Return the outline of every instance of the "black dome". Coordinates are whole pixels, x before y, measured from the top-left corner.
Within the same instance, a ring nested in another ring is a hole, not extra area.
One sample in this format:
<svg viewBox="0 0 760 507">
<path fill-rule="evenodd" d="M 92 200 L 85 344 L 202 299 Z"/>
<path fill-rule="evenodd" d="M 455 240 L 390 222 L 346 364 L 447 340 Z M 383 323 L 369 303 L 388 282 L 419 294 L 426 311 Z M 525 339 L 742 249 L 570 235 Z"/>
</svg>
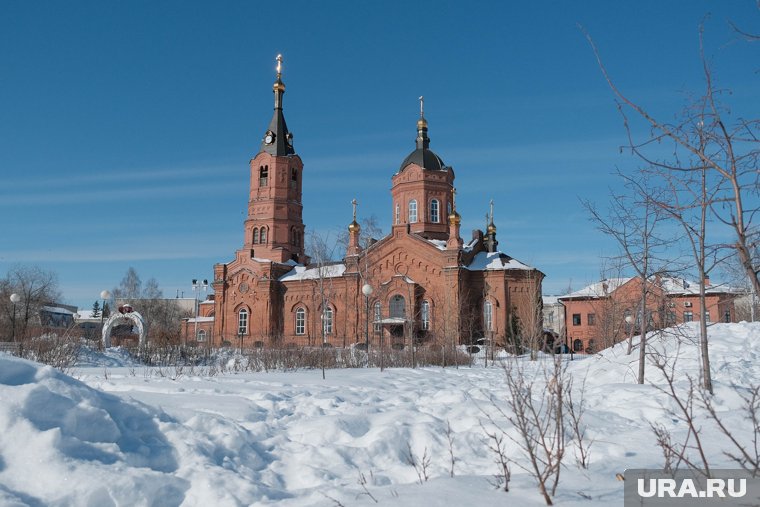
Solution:
<svg viewBox="0 0 760 507">
<path fill-rule="evenodd" d="M 411 164 L 415 164 L 427 170 L 433 170 L 442 171 L 448 168 L 439 156 L 429 149 L 425 148 L 418 148 L 409 154 L 402 163 L 399 172 L 403 170 L 407 166 Z"/>
</svg>

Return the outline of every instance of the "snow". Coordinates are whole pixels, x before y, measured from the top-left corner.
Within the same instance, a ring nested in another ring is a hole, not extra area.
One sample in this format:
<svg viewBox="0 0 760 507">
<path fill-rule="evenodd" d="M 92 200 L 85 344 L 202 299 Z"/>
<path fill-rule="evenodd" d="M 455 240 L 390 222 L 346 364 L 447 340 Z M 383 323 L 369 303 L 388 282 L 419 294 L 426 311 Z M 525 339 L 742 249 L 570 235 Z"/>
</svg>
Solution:
<svg viewBox="0 0 760 507">
<path fill-rule="evenodd" d="M 213 505 L 353 506 L 545 505 L 530 477 L 515 464 L 508 494 L 489 484 L 497 470 L 482 429 L 487 414 L 499 419 L 491 398 L 502 407 L 506 394 L 503 371 L 498 367 L 395 369 L 356 369 L 328 370 L 324 381 L 318 369 L 289 372 L 211 374 L 209 369 L 182 370 L 141 366 L 122 349 L 109 349 L 105 354 L 88 350 L 70 376 L 48 367 L 0 353 L 0 505 L 180 506 Z M 635 384 L 637 351 L 627 356 L 624 343 L 599 354 L 567 363 L 577 393 L 585 379 L 586 426 L 592 440 L 590 469 L 583 470 L 574 465 L 572 445 L 565 459 L 555 506 L 622 505 L 623 483 L 614 479 L 627 468 L 662 467 L 662 455 L 654 440 L 650 423 L 663 424 L 678 440 L 686 436 L 684 423 L 672 415 L 673 401 L 662 392 L 662 375 L 649 364 L 646 385 Z M 760 382 L 760 324 L 715 324 L 709 328 L 717 410 L 739 438 L 749 443 L 753 427 L 741 409 L 740 391 Z M 677 362 L 677 389 L 688 387 L 687 374 L 697 379 L 699 370 L 695 323 L 651 337 L 652 349 Z M 724 453 L 728 444 L 697 410 L 712 467 L 730 467 Z M 535 363 L 523 358 L 505 360 L 542 382 L 542 369 L 551 364 L 551 356 L 543 356 Z M 430 456 L 429 481 L 419 484 L 417 474 L 406 458 L 409 446 L 419 461 L 425 452 Z M 455 477 L 451 478 L 446 429 L 450 423 L 455 458 Z M 515 445 L 507 441 L 508 454 L 515 461 L 523 460 Z M 358 482 L 363 476 L 376 504 Z"/>
<path fill-rule="evenodd" d="M 75 312 L 65 308 L 59 307 L 48 306 L 44 306 L 43 305 L 42 310 L 49 313 L 61 314 L 70 315 L 74 315 Z"/>
<path fill-rule="evenodd" d="M 205 316 L 200 316 L 196 318 L 194 317 L 186 319 L 188 323 L 203 322 L 213 322 L 214 320 L 214 316 L 210 316 L 204 317 Z"/>
<path fill-rule="evenodd" d="M 472 271 L 495 270 L 508 270 L 512 269 L 523 270 L 531 270 L 533 268 L 514 259 L 500 252 L 481 252 L 476 254 L 471 263 L 465 268 Z"/>
<path fill-rule="evenodd" d="M 623 285 L 634 279 L 633 277 L 625 277 L 623 278 L 612 278 L 593 283 L 579 290 L 561 297 L 561 299 L 566 299 L 590 297 L 602 297 L 609 294 Z M 666 277 L 660 277 L 656 283 L 668 294 L 675 295 L 699 295 L 699 283 L 680 278 Z M 706 294 L 719 293 L 738 293 L 743 292 L 741 289 L 722 284 L 706 286 Z M 655 282 L 655 278 L 649 278 L 650 282 Z"/>
<path fill-rule="evenodd" d="M 280 282 L 312 279 L 327 278 L 333 278 L 342 276 L 346 269 L 345 265 L 341 263 L 325 265 L 321 267 L 294 266 L 294 269 L 279 278 Z"/>
</svg>

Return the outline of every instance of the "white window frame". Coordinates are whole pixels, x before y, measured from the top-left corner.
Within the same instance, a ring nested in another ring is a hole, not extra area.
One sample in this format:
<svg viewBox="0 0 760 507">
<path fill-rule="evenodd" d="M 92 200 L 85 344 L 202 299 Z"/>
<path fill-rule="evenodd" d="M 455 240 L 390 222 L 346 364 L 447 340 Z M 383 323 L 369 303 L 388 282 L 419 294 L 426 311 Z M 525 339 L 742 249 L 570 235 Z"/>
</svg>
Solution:
<svg viewBox="0 0 760 507">
<path fill-rule="evenodd" d="M 249 328 L 249 311 L 245 308 L 241 308 L 238 312 L 238 335 L 247 335 Z"/>
<path fill-rule="evenodd" d="M 433 223 L 440 223 L 440 205 L 438 199 L 432 199 L 430 202 L 430 221 Z"/>
<path fill-rule="evenodd" d="M 421 307 L 421 324 L 422 330 L 426 330 L 426 331 L 430 329 L 430 304 L 428 300 L 423 300 Z"/>
<path fill-rule="evenodd" d="M 418 219 L 418 215 L 417 200 L 413 199 L 409 201 L 408 208 L 408 219 L 409 223 L 417 223 Z"/>
<path fill-rule="evenodd" d="M 322 317 L 323 317 L 323 328 L 325 336 L 333 334 L 333 323 L 334 313 L 332 308 L 328 306 L 324 309 Z"/>
<path fill-rule="evenodd" d="M 299 336 L 305 335 L 306 327 L 306 310 L 302 307 L 296 308 L 295 317 L 295 334 Z"/>
<path fill-rule="evenodd" d="M 484 301 L 483 309 L 484 331 L 489 332 L 493 330 L 493 306 L 490 300 Z"/>
</svg>

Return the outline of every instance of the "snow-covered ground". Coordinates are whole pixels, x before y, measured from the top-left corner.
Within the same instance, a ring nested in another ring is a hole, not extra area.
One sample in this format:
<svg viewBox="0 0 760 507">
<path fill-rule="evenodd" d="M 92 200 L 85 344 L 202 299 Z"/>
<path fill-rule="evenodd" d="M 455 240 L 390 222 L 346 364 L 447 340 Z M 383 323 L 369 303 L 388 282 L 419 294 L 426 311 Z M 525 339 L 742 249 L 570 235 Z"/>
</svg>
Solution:
<svg viewBox="0 0 760 507">
<path fill-rule="evenodd" d="M 233 505 L 334 506 L 389 505 L 398 506 L 545 505 L 531 477 L 519 468 L 524 459 L 514 444 L 508 441 L 509 457 L 514 461 L 509 493 L 495 489 L 493 476 L 498 470 L 481 425 L 489 413 L 498 419 L 496 407 L 505 408 L 504 372 L 498 367 L 395 369 L 382 372 L 376 369 L 328 370 L 324 381 L 319 370 L 196 376 L 168 368 L 160 370 L 141 366 L 117 349 L 105 355 L 88 353 L 70 377 L 48 367 L 0 354 L 0 505 L 125 505 Z M 637 361 L 622 344 L 595 356 L 572 362 L 568 367 L 578 390 L 585 379 L 586 426 L 592 444 L 589 470 L 577 468 L 572 447 L 567 452 L 555 501 L 557 505 L 622 505 L 623 485 L 614 476 L 628 468 L 658 468 L 664 463 L 649 424 L 660 424 L 672 431 L 677 440 L 685 435 L 685 423 L 669 413 L 674 403 L 660 389 L 663 379 L 653 367 L 648 368 L 651 384 L 636 385 Z M 741 410 L 741 389 L 760 382 L 760 324 L 712 325 L 710 333 L 717 410 L 740 439 L 748 442 L 753 428 Z M 686 386 L 686 374 L 698 377 L 698 354 L 692 338 L 670 335 L 652 339 L 653 347 L 672 358 L 680 354 L 675 371 L 680 388 Z M 723 453 L 728 444 L 702 417 L 708 455 L 713 466 L 732 466 Z M 414 467 L 408 463 L 409 448 L 419 462 L 425 454 L 430 459 L 429 480 L 420 484 Z M 518 359 L 525 372 L 543 382 L 540 370 L 551 365 L 549 358 L 534 362 Z M 453 479 L 446 428 L 450 425 L 455 459 Z M 698 332 L 695 324 L 684 328 L 689 337 Z"/>
</svg>

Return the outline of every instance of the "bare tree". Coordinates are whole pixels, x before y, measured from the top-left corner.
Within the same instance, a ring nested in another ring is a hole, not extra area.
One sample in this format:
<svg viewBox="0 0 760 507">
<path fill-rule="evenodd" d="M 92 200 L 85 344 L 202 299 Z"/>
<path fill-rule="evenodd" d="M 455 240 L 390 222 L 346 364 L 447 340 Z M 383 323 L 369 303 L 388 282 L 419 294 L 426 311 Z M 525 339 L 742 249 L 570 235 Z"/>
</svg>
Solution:
<svg viewBox="0 0 760 507">
<path fill-rule="evenodd" d="M 658 191 L 652 186 L 647 175 L 641 173 L 634 176 L 628 176 L 618 172 L 628 193 L 619 193 L 611 192 L 611 200 L 606 214 L 587 200 L 583 204 L 600 231 L 614 239 L 621 251 L 620 257 L 636 274 L 640 284 L 640 294 L 638 314 L 636 319 L 640 332 L 638 382 L 643 385 L 644 379 L 647 334 L 650 318 L 648 310 L 651 286 L 649 280 L 657 275 L 664 273 L 668 261 L 660 256 L 675 240 L 660 236 L 658 230 L 665 218 L 665 214 L 657 204 L 659 196 Z M 629 355 L 632 350 L 632 332 L 628 348 Z"/>
<path fill-rule="evenodd" d="M 719 100 L 723 91 L 714 86 L 710 67 L 704 51 L 703 34 L 704 26 L 699 27 L 699 44 L 705 88 L 695 108 L 689 110 L 674 123 L 658 119 L 641 105 L 629 98 L 617 87 L 608 73 L 590 36 L 586 34 L 605 79 L 618 100 L 618 108 L 622 115 L 628 138 L 627 148 L 648 166 L 676 174 L 690 173 L 686 178 L 694 178 L 695 174 L 706 179 L 706 189 L 712 200 L 708 205 L 710 216 L 731 230 L 733 240 L 721 246 L 734 250 L 756 294 L 760 294 L 760 263 L 754 254 L 758 241 L 758 228 L 755 219 L 758 208 L 755 200 L 750 198 L 758 192 L 758 160 L 760 156 L 759 120 L 737 117 L 730 122 L 726 121 L 731 115 Z M 642 140 L 635 139 L 626 111 L 631 111 L 648 125 L 650 134 Z M 658 145 L 668 142 L 672 147 L 672 157 L 663 160 Z"/>
<path fill-rule="evenodd" d="M 330 302 L 334 295 L 332 285 L 333 271 L 336 263 L 331 261 L 333 256 L 336 243 L 330 242 L 329 235 L 321 235 L 315 232 L 311 232 L 308 237 L 309 251 L 313 266 L 316 270 L 315 287 L 319 305 L 319 312 L 312 312 L 315 316 L 319 315 L 318 325 L 321 331 L 321 351 L 320 356 L 321 360 L 322 378 L 325 379 L 325 364 L 324 349 L 327 345 L 327 331 L 334 332 L 335 328 L 335 318 Z"/>
<path fill-rule="evenodd" d="M 0 310 L 5 324 L 4 329 L 8 330 L 5 340 L 10 340 L 13 333 L 18 341 L 28 337 L 29 328 L 39 317 L 43 306 L 60 300 L 62 296 L 58 288 L 58 281 L 56 273 L 34 266 L 18 264 L 11 267 L 0 282 Z M 10 295 L 14 293 L 19 294 L 20 300 L 15 305 L 10 302 Z M 15 330 L 11 326 L 15 324 Z"/>
</svg>

